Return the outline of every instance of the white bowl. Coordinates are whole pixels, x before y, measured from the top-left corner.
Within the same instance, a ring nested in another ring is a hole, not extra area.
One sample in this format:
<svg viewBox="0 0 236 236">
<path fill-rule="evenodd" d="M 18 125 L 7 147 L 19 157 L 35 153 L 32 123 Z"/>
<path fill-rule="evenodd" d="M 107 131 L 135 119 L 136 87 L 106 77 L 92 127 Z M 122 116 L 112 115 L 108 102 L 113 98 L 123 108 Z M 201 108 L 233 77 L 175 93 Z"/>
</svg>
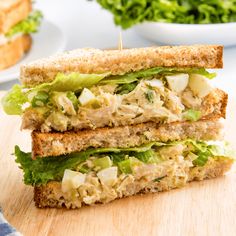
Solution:
<svg viewBox="0 0 236 236">
<path fill-rule="evenodd" d="M 231 23 L 209 24 L 186 24 L 168 23 L 147 22 L 134 26 L 137 33 L 146 38 L 156 43 L 168 45 L 180 45 L 203 44 L 220 44 L 225 46 L 229 46 L 236 45 L 236 23 Z"/>
</svg>

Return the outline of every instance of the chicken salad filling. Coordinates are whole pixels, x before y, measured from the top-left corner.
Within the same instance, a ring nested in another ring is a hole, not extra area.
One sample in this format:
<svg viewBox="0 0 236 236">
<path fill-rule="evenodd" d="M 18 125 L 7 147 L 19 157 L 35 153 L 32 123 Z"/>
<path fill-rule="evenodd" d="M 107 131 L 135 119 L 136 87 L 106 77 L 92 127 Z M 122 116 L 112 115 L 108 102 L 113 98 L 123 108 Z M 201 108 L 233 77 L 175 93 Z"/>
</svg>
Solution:
<svg viewBox="0 0 236 236">
<path fill-rule="evenodd" d="M 63 182 L 50 181 L 46 186 L 35 187 L 40 191 L 43 191 L 45 201 L 40 203 L 41 206 L 48 206 L 48 203 L 53 203 L 61 207 L 65 206 L 68 208 L 79 208 L 85 205 L 92 205 L 98 203 L 107 203 L 119 198 L 131 196 L 139 193 L 154 192 L 160 192 L 185 186 L 188 182 L 196 180 L 201 180 L 209 178 L 209 171 L 223 165 L 228 170 L 232 164 L 233 160 L 222 157 L 215 158 L 209 158 L 205 166 L 193 166 L 191 162 L 180 158 L 177 160 L 171 160 L 164 162 L 157 167 L 153 168 L 143 166 L 136 169 L 135 174 L 125 174 L 123 173 L 114 178 L 116 172 L 113 167 L 104 171 L 102 174 L 96 175 L 91 172 L 85 175 L 69 170 L 65 171 Z M 109 172 L 109 179 L 113 176 L 114 180 L 107 182 L 101 181 L 101 179 L 106 180 L 106 176 Z"/>
<path fill-rule="evenodd" d="M 27 114 L 27 121 L 23 123 L 23 128 L 34 129 L 38 129 L 44 132 L 48 132 L 52 130 L 61 131 L 87 129 L 94 129 L 98 127 L 127 125 L 140 123 L 151 121 L 168 123 L 170 122 L 187 120 L 196 121 L 203 116 L 208 115 L 209 111 L 205 110 L 202 106 L 205 98 L 214 90 L 213 86 L 209 83 L 209 79 L 215 77 L 215 73 L 210 73 L 203 69 L 158 68 L 160 67 L 122 75 L 112 76 L 108 73 L 102 74 L 81 74 L 75 73 L 67 74 L 58 74 L 53 82 L 39 85 L 33 88 L 25 88 L 18 85 L 14 86 L 10 92 L 4 97 L 2 101 L 5 112 L 9 114 Z"/>
<path fill-rule="evenodd" d="M 42 188 L 51 186 L 53 190 L 47 192 L 47 199 L 52 199 L 58 201 L 58 205 L 65 205 L 69 208 L 73 208 L 80 207 L 85 204 L 106 203 L 115 199 L 136 194 L 142 191 L 161 191 L 183 186 L 189 181 L 196 179 L 201 180 L 206 178 L 206 172 L 208 168 L 215 168 L 216 163 L 220 163 L 231 167 L 235 155 L 227 143 L 220 141 L 195 141 L 190 139 L 181 141 L 166 143 L 153 142 L 143 146 L 132 148 L 121 149 L 117 148 L 109 148 L 91 149 L 78 153 L 73 153 L 68 155 L 42 158 L 39 157 L 33 160 L 30 153 L 24 153 L 16 146 L 15 151 L 16 161 L 20 166 L 24 173 L 24 180 L 25 184 Z"/>
<path fill-rule="evenodd" d="M 133 175 L 136 178 L 144 173 L 153 176 L 153 182 L 157 178 L 161 178 L 166 175 L 166 168 L 177 163 L 183 163 L 189 167 L 200 166 L 204 166 L 210 159 L 219 158 L 233 159 L 234 154 L 228 143 L 221 141 L 196 141 L 189 139 L 185 140 L 166 143 L 154 142 L 138 147 L 121 149 L 119 148 L 107 148 L 89 149 L 85 151 L 59 156 L 54 156 L 42 158 L 37 156 L 35 160 L 32 159 L 31 153 L 22 152 L 17 145 L 15 151 L 16 161 L 20 166 L 24 173 L 24 180 L 25 184 L 36 186 L 46 184 L 51 181 L 57 181 L 61 182 L 65 191 L 70 188 L 74 181 L 83 184 L 88 176 L 96 177 L 102 183 L 106 185 L 113 185 L 119 176 Z"/>
</svg>

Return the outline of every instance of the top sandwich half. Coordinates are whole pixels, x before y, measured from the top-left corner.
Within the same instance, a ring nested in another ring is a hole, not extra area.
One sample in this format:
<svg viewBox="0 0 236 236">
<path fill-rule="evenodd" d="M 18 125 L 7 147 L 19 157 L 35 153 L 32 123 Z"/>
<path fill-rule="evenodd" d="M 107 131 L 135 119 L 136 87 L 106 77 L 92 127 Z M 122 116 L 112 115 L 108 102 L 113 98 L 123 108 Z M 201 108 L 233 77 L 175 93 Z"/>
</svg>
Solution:
<svg viewBox="0 0 236 236">
<path fill-rule="evenodd" d="M 82 49 L 64 53 L 47 59 L 39 60 L 23 66 L 21 70 L 21 78 L 22 86 L 15 85 L 3 99 L 4 110 L 9 114 L 23 115 L 22 128 L 41 131 L 42 132 L 93 129 L 101 127 L 111 127 L 138 124 L 146 122 L 165 123 L 188 121 L 196 121 L 202 119 L 213 119 L 224 117 L 227 103 L 227 94 L 220 90 L 213 87 L 210 80 L 217 74 L 208 72 L 205 68 L 223 68 L 222 58 L 223 50 L 222 46 L 206 46 L 196 45 L 194 46 L 159 47 L 133 49 L 113 50 Z"/>
</svg>

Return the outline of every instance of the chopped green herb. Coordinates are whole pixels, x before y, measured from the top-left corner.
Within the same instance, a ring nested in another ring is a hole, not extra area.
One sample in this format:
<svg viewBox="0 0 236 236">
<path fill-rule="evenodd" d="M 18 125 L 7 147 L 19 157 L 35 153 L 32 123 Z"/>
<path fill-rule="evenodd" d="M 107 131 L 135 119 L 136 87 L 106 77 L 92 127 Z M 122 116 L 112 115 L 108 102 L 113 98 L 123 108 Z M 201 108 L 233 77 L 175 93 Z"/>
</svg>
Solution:
<svg viewBox="0 0 236 236">
<path fill-rule="evenodd" d="M 151 103 L 155 102 L 154 101 L 154 92 L 152 90 L 148 90 L 145 94 L 146 99 Z"/>
<path fill-rule="evenodd" d="M 153 180 L 153 182 L 159 182 L 166 177 L 166 175 L 161 177 L 160 177 Z"/>
</svg>

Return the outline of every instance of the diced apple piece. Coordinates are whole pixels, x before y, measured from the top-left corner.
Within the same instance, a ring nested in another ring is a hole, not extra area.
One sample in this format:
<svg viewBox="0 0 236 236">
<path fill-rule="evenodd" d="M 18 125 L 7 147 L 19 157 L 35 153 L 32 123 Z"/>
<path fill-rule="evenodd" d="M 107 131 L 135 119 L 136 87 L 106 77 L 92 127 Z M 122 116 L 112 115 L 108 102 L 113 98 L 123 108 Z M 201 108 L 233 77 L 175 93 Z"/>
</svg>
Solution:
<svg viewBox="0 0 236 236">
<path fill-rule="evenodd" d="M 107 185 L 111 185 L 112 186 L 115 182 L 117 179 L 118 168 L 116 167 L 111 167 L 104 169 L 98 172 L 97 175 L 101 182 Z"/>
<path fill-rule="evenodd" d="M 188 84 L 189 79 L 189 75 L 188 74 L 180 73 L 182 74 L 170 75 L 166 76 L 167 81 L 170 89 L 175 92 L 178 93 L 182 92 L 187 86 Z"/>
<path fill-rule="evenodd" d="M 78 99 L 81 105 L 83 106 L 89 103 L 95 99 L 95 95 L 89 90 L 90 89 L 84 88 L 81 94 Z"/>
<path fill-rule="evenodd" d="M 201 98 L 205 97 L 206 96 L 213 90 L 213 86 L 210 83 L 209 79 L 201 75 L 197 74 L 191 74 L 190 77 L 189 82 L 189 86 L 192 91 L 194 94 L 195 95 Z"/>
</svg>

